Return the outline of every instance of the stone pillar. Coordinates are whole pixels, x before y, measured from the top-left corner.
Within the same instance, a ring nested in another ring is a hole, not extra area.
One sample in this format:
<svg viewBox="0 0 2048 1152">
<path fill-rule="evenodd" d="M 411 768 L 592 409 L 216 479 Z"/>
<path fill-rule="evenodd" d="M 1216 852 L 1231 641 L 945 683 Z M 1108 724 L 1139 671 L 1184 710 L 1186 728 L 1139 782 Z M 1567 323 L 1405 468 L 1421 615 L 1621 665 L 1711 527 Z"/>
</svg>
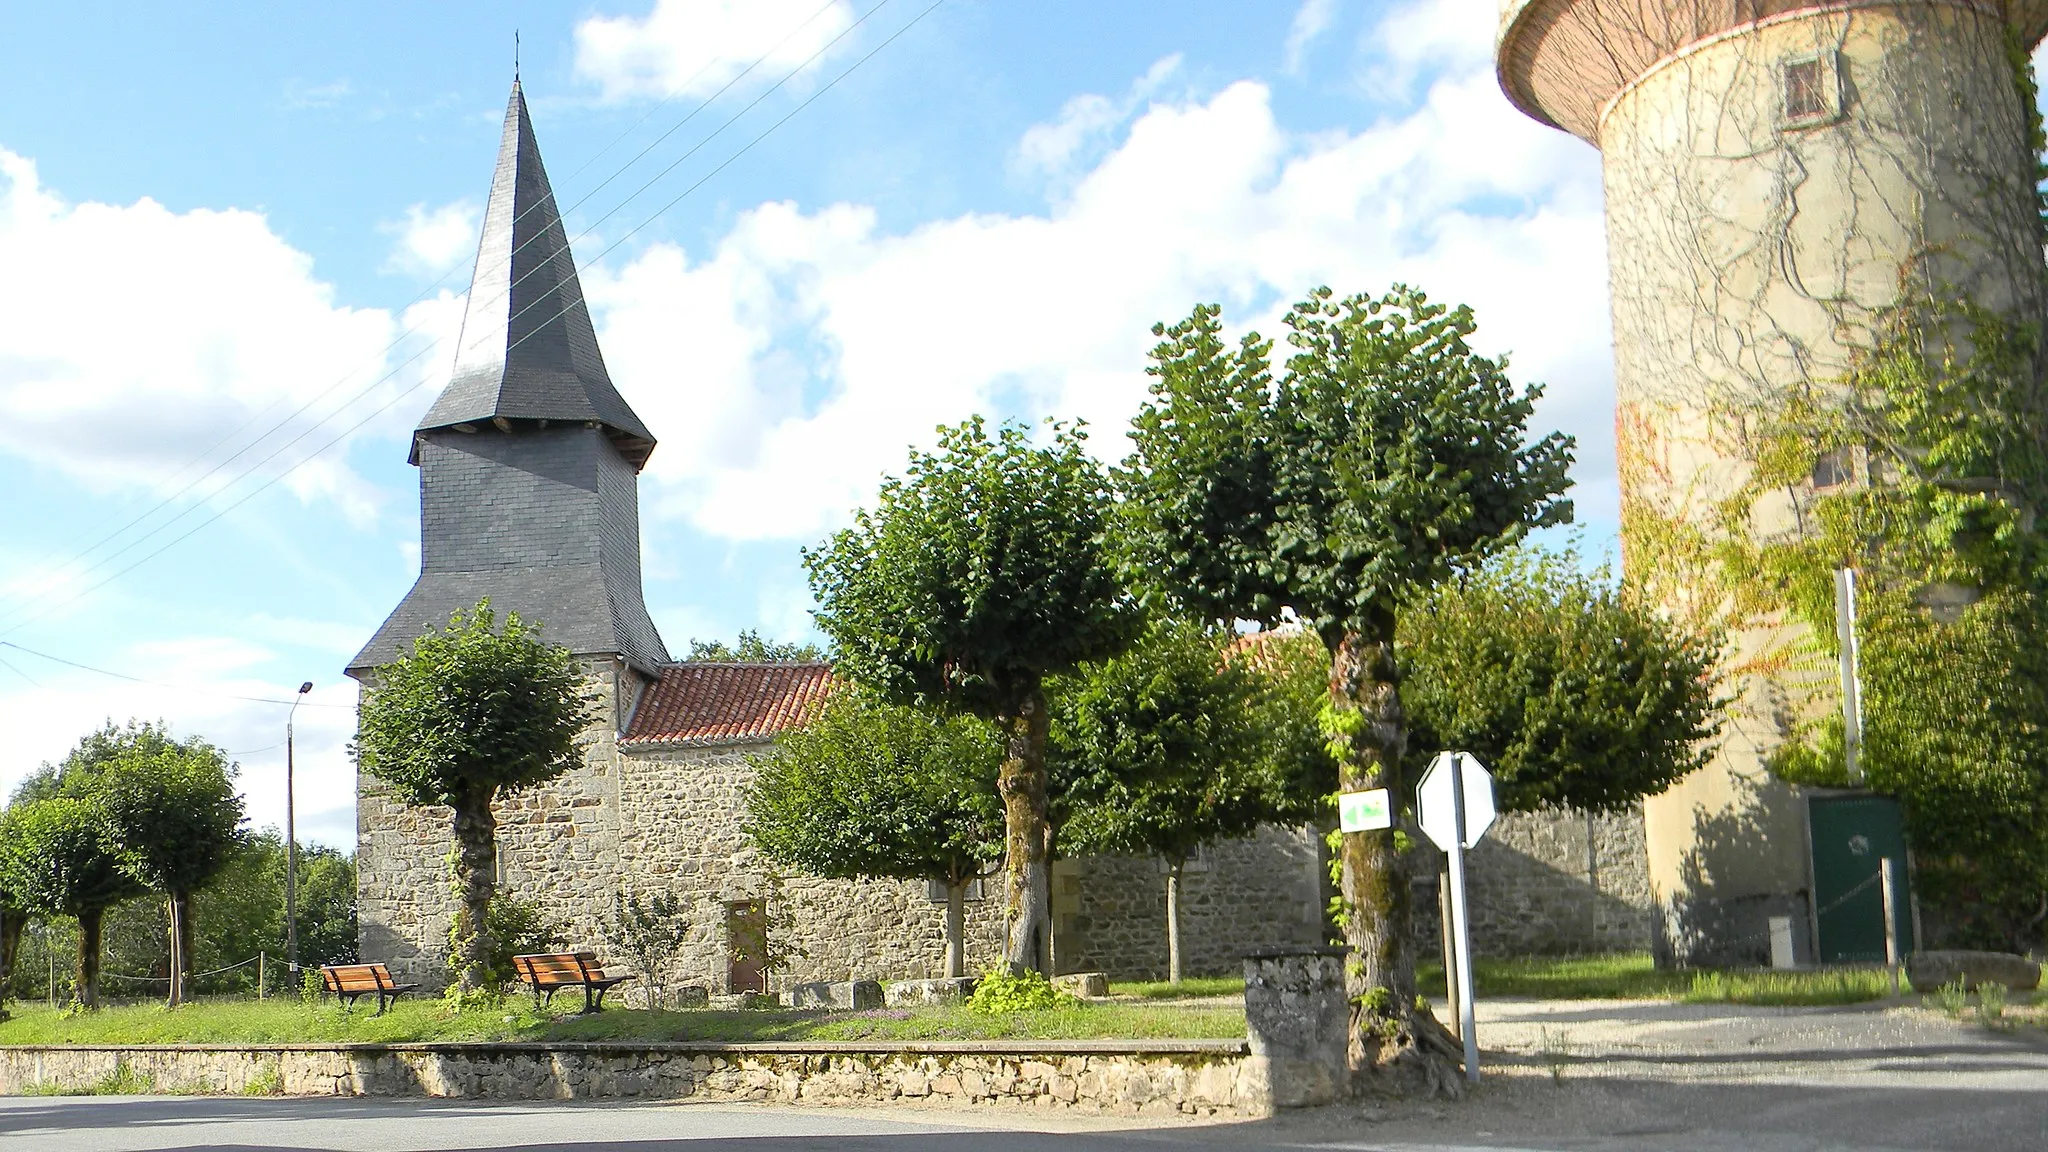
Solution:
<svg viewBox="0 0 2048 1152">
<path fill-rule="evenodd" d="M 1348 1042 L 1349 1014 L 1344 975 L 1345 952 L 1342 948 L 1273 949 L 1248 954 L 1244 962 L 1246 1015 L 1251 1057 L 1244 1064 L 1238 1096 L 1262 1110 L 1313 1106 L 1334 1102 L 1348 1095 Z"/>
</svg>

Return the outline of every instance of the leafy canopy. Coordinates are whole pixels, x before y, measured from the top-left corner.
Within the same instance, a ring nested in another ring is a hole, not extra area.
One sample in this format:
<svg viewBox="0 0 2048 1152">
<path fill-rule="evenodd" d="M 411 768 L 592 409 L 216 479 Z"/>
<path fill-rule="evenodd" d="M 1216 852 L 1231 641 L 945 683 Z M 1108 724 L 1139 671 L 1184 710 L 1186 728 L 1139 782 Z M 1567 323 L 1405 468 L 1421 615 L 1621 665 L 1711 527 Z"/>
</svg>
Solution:
<svg viewBox="0 0 2048 1152">
<path fill-rule="evenodd" d="M 1478 356 L 1467 343 L 1476 326 L 1470 309 L 1431 303 L 1422 292 L 1398 285 L 1384 297 L 1336 297 L 1320 288 L 1285 317 L 1292 351 L 1278 380 L 1271 373 L 1272 344 L 1251 333 L 1232 347 L 1223 340 L 1220 308 L 1200 305 L 1187 320 L 1153 330 L 1164 339 L 1152 352 L 1153 397 L 1134 422 L 1135 451 L 1121 471 L 1135 553 L 1164 589 L 1198 618 L 1277 621 L 1288 607 L 1332 644 L 1347 632 L 1388 639 L 1398 602 L 1522 537 L 1528 529 L 1567 521 L 1572 440 L 1558 433 L 1527 444 L 1523 435 L 1541 387 L 1515 388 L 1503 361 Z"/>
<path fill-rule="evenodd" d="M 1034 446 L 1025 427 L 1004 424 L 992 439 L 978 417 L 941 431 L 937 453 L 914 453 L 905 477 L 885 480 L 874 508 L 857 512 L 854 525 L 803 557 L 819 602 L 818 625 L 837 645 L 837 669 L 895 702 L 944 705 L 987 717 L 1013 712 L 1048 675 L 1118 651 L 1135 631 L 1134 616 L 1105 554 L 1104 533 L 1112 507 L 1106 476 L 1085 450 L 1081 429 L 1052 424 L 1049 442 Z"/>
<path fill-rule="evenodd" d="M 992 729 L 983 721 L 888 704 L 853 686 L 838 690 L 811 721 L 778 737 L 776 752 L 756 759 L 757 775 L 747 799 L 744 828 L 770 860 L 817 876 L 931 879 L 955 884 L 987 872 L 1002 858 L 1003 816 L 995 785 L 1004 752 Z"/>
<path fill-rule="evenodd" d="M 156 891 L 186 896 L 221 872 L 242 842 L 243 803 L 234 788 L 232 767 L 218 749 L 197 739 L 152 751 L 130 750 L 100 769 L 94 790 L 102 802 L 125 869 L 138 881 Z"/>
<path fill-rule="evenodd" d="M 359 767 L 387 782 L 407 804 L 463 806 L 463 801 L 553 780 L 578 762 L 576 739 L 594 716 L 579 668 L 567 649 L 544 643 L 539 628 L 508 612 L 501 629 L 487 599 L 472 610 L 455 612 L 445 630 L 420 636 L 407 654 L 378 669 L 375 689 L 364 694 L 360 709 L 358 738 L 350 747 Z"/>
<path fill-rule="evenodd" d="M 1205 843 L 1251 834 L 1263 822 L 1306 818 L 1324 791 L 1329 760 L 1318 753 L 1306 763 L 1292 755 L 1286 732 L 1265 727 L 1274 717 L 1266 695 L 1281 688 L 1252 661 L 1229 656 L 1230 633 L 1165 618 L 1156 622 L 1130 651 L 1053 680 L 1048 693 L 1053 713 L 1048 758 L 1060 844 L 1067 853 L 1151 855 L 1182 861 Z M 1305 719 L 1313 733 L 1313 711 Z"/>
<path fill-rule="evenodd" d="M 59 796 L 12 806 L 0 817 L 0 883 L 26 902 L 28 909 L 48 915 L 78 915 L 97 911 L 142 894 L 144 889 L 123 865 L 120 847 L 102 802 L 96 798 Z"/>
<path fill-rule="evenodd" d="M 1572 551 L 1557 555 L 1518 549 L 1466 577 L 1442 584 L 1404 611 L 1399 626 L 1403 697 L 1411 728 L 1407 779 L 1413 780 L 1436 751 L 1452 748 L 1473 752 L 1495 773 L 1502 808 L 1523 812 L 1553 805 L 1616 812 L 1644 796 L 1657 794 L 1706 763 L 1722 703 L 1715 694 L 1717 645 L 1672 623 L 1618 586 L 1605 570 L 1585 571 Z"/>
<path fill-rule="evenodd" d="M 792 662 L 814 662 L 823 659 L 823 653 L 816 645 L 802 642 L 785 642 L 764 640 L 757 630 L 743 629 L 733 645 L 720 640 L 702 641 L 692 638 L 686 662 L 785 663 Z"/>
</svg>

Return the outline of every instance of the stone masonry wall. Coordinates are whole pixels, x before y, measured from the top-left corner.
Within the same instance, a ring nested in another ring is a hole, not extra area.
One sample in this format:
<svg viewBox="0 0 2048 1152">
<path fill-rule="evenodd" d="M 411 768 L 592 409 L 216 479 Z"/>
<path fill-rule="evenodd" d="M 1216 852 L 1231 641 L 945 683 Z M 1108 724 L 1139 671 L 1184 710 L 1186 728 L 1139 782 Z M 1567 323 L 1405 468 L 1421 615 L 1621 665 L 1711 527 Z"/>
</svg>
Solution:
<svg viewBox="0 0 2048 1152">
<path fill-rule="evenodd" d="M 1309 829 L 1269 827 L 1248 838 L 1217 843 L 1187 862 L 1180 893 L 1183 969 L 1189 977 L 1240 973 L 1245 953 L 1259 949 L 1326 944 L 1320 836 Z M 1119 979 L 1163 979 L 1167 976 L 1166 871 L 1164 862 L 1154 858 L 1094 857 L 1056 862 L 1053 870 L 1054 962 L 1057 971 L 1102 970 Z"/>
<path fill-rule="evenodd" d="M 608 953 L 598 921 L 617 889 L 680 891 L 690 897 L 693 920 L 688 947 L 665 984 L 692 983 L 727 991 L 726 902 L 766 898 L 800 954 L 771 984 L 851 978 L 912 979 L 944 974 L 943 911 L 922 882 L 838 881 L 773 873 L 741 831 L 743 798 L 753 770 L 748 759 L 771 745 L 619 749 L 616 717 L 630 713 L 639 692 L 638 676 L 613 660 L 587 662 L 602 715 L 584 737 L 585 763 L 555 782 L 499 801 L 500 890 L 532 904 L 565 930 L 568 946 Z M 1565 813 L 1504 816 L 1470 857 L 1475 948 L 1492 955 L 1650 948 L 1652 922 L 1641 812 L 1618 817 Z M 1252 949 L 1325 944 L 1328 886 L 1321 833 L 1311 829 L 1267 828 L 1252 838 L 1215 845 L 1188 866 L 1182 896 L 1184 967 L 1190 975 L 1230 974 Z M 446 808 L 412 809 L 393 800 L 382 783 L 364 773 L 358 805 L 358 865 L 362 956 L 389 964 L 399 979 L 437 988 L 446 980 L 446 941 L 454 907 L 446 860 L 451 844 Z M 1154 859 L 1098 858 L 1055 862 L 1053 881 L 1055 967 L 1061 971 L 1102 970 L 1119 980 L 1162 978 L 1166 969 L 1164 866 Z M 990 879 L 985 898 L 967 903 L 967 958 L 970 972 L 993 966 L 1002 954 L 1006 918 L 1000 878 Z M 1415 930 L 1427 953 L 1436 939 L 1436 882 L 1441 856 L 1425 843 L 1418 851 Z"/>
<path fill-rule="evenodd" d="M 834 1105 L 901 1102 L 940 1107 L 1021 1107 L 1146 1115 L 1259 1116 L 1270 1114 L 1276 1094 L 1258 1058 L 1246 1056 L 1244 1041 L 1166 1041 L 987 1044 L 971 1048 L 955 1044 L 457 1044 L 80 1047 L 0 1048 L 0 1096 L 90 1090 L 101 1084 L 139 1081 L 155 1092 L 351 1096 L 420 1096 L 477 1099 L 685 1099 Z"/>
<path fill-rule="evenodd" d="M 1570 811 L 1503 814 L 1466 858 L 1474 952 L 1493 956 L 1650 950 L 1655 920 L 1650 889 L 1642 812 L 1639 807 L 1613 816 Z M 1435 955 L 1440 931 L 1438 883 L 1445 855 L 1418 833 L 1414 910 L 1415 933 L 1423 956 Z"/>
</svg>

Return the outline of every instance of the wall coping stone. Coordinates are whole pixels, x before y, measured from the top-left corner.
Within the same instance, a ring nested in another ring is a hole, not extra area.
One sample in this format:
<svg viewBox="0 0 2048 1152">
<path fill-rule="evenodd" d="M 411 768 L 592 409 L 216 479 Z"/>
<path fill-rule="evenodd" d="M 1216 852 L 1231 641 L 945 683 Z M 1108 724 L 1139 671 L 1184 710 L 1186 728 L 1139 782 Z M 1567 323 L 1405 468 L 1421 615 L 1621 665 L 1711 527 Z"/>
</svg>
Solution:
<svg viewBox="0 0 2048 1152">
<path fill-rule="evenodd" d="M 482 1054 L 492 1052 L 527 1054 L 544 1052 L 686 1054 L 873 1054 L 877 1055 L 924 1054 L 1011 1056 L 1066 1055 L 1146 1056 L 1201 1055 L 1239 1056 L 1250 1054 L 1249 1039 L 1158 1039 L 1136 1040 L 1013 1040 L 991 1041 L 951 1040 L 771 1041 L 507 1041 L 273 1043 L 0 1045 L 0 1053 L 156 1052 L 294 1052 Z"/>
</svg>

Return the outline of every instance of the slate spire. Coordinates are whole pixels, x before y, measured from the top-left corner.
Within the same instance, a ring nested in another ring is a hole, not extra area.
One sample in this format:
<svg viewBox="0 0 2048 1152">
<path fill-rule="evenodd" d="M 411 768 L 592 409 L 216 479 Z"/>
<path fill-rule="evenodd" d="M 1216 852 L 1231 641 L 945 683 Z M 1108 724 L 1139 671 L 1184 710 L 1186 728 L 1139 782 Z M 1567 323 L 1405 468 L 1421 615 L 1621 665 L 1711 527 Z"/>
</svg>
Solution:
<svg viewBox="0 0 2048 1152">
<path fill-rule="evenodd" d="M 505 115 L 501 145 L 450 383 L 420 422 L 417 431 L 472 427 L 489 422 L 574 422 L 601 426 L 636 471 L 645 465 L 655 439 L 610 381 L 596 339 L 556 200 L 547 178 L 519 82 L 515 78 Z"/>
<path fill-rule="evenodd" d="M 494 608 L 544 625 L 544 637 L 580 656 L 615 657 L 645 680 L 656 679 L 670 658 L 643 601 L 636 478 L 654 445 L 653 437 L 612 385 L 600 355 L 554 197 L 545 176 L 520 87 L 515 79 L 452 380 L 415 431 L 409 459 L 419 468 L 421 491 L 420 575 L 410 591 L 348 667 L 359 678 L 399 657 L 422 634 L 445 627 L 452 613 L 489 598 Z"/>
</svg>

